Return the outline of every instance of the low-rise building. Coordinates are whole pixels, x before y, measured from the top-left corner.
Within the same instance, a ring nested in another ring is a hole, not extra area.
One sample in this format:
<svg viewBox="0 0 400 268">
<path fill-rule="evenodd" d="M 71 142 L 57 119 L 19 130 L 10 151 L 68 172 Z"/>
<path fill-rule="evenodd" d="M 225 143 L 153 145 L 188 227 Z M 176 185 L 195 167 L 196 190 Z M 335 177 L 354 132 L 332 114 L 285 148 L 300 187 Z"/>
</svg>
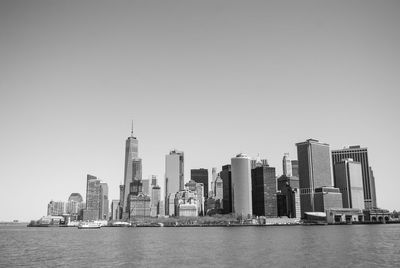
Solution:
<svg viewBox="0 0 400 268">
<path fill-rule="evenodd" d="M 354 222 L 364 222 L 364 215 L 362 209 L 342 208 L 338 209 L 334 208 L 330 208 L 326 210 L 326 219 L 328 224 L 334 224 L 345 223 L 350 224 Z"/>
</svg>

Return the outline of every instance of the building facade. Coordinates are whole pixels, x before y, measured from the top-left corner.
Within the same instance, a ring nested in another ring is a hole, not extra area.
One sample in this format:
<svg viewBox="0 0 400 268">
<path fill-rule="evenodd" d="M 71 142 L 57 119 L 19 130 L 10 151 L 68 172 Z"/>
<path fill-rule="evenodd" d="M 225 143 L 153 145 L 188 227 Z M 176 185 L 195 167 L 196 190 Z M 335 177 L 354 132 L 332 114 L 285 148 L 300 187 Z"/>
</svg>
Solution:
<svg viewBox="0 0 400 268">
<path fill-rule="evenodd" d="M 292 166 L 291 161 L 289 157 L 289 153 L 285 153 L 282 162 L 283 171 L 283 175 L 290 177 L 292 176 Z"/>
<path fill-rule="evenodd" d="M 101 182 L 100 185 L 100 202 L 99 215 L 99 219 L 106 220 L 110 219 L 109 218 L 109 206 L 108 191 L 108 187 L 107 183 Z"/>
<path fill-rule="evenodd" d="M 239 154 L 235 157 L 231 158 L 232 185 L 233 193 L 233 211 L 234 213 L 243 217 L 251 217 L 253 214 L 252 202 L 251 187 L 251 164 L 250 159 L 247 155 L 243 154 Z"/>
<path fill-rule="evenodd" d="M 111 205 L 111 220 L 113 220 L 114 221 L 119 219 L 119 200 L 112 200 Z"/>
<path fill-rule="evenodd" d="M 224 214 L 228 214 L 233 212 L 232 203 L 233 203 L 232 198 L 232 184 L 231 169 L 231 165 L 224 165 L 223 167 L 222 165 L 222 170 L 220 173 L 220 178 L 222 179 L 223 193 L 223 198 L 222 202 L 223 212 Z"/>
<path fill-rule="evenodd" d="M 169 194 L 179 192 L 180 190 L 184 190 L 184 152 L 176 150 L 172 150 L 166 157 L 166 161 L 165 163 L 166 167 L 165 178 L 165 196 L 167 197 Z"/>
<path fill-rule="evenodd" d="M 129 195 L 130 199 L 129 206 L 130 211 L 129 212 L 129 219 L 140 218 L 150 217 L 151 208 L 151 204 L 150 197 L 145 195 L 142 193 L 138 194 L 140 195 Z"/>
<path fill-rule="evenodd" d="M 374 188 L 375 183 L 371 183 L 370 170 L 369 160 L 368 155 L 368 149 L 357 145 L 355 146 L 351 146 L 347 148 L 336 150 L 332 150 L 332 161 L 333 165 L 345 159 L 350 158 L 357 162 L 361 163 L 363 184 L 364 198 L 364 205 L 366 209 L 377 208 L 376 200 L 375 187 Z"/>
<path fill-rule="evenodd" d="M 314 198 L 315 194 L 315 189 L 325 186 L 333 186 L 332 178 L 331 159 L 329 144 L 321 143 L 318 140 L 310 139 L 309 140 L 296 144 L 299 164 L 299 175 L 300 197 L 302 217 L 304 217 L 304 212 L 313 212 L 317 211 L 315 207 L 315 202 Z"/>
<path fill-rule="evenodd" d="M 205 199 L 209 198 L 208 197 L 208 192 L 209 186 L 208 179 L 209 181 L 208 174 L 208 169 L 201 168 L 199 169 L 191 169 L 191 180 L 195 181 L 197 183 L 201 183 L 204 185 L 204 189 L 208 189 L 204 192 Z"/>
<path fill-rule="evenodd" d="M 290 218 L 300 218 L 301 216 L 300 208 L 299 185 L 299 178 L 294 176 L 288 177 L 283 175 L 277 179 L 277 185 L 279 194 L 277 195 L 278 201 L 278 216 L 283 217 L 281 216 L 286 216 Z"/>
<path fill-rule="evenodd" d="M 334 168 L 334 174 L 335 187 L 339 188 L 339 189 L 342 194 L 343 208 L 347 208 L 364 209 L 365 207 L 364 200 L 364 196 L 362 174 L 362 168 L 361 163 L 353 161 L 350 157 L 350 159 L 343 159 L 342 161 L 335 163 Z"/>
<path fill-rule="evenodd" d="M 257 167 L 251 170 L 252 190 L 252 200 L 253 214 L 257 216 L 273 217 L 277 217 L 277 186 L 276 179 L 275 168 L 264 165 L 264 166 Z"/>
<path fill-rule="evenodd" d="M 87 177 L 86 201 L 86 208 L 83 212 L 83 220 L 86 221 L 90 221 L 99 220 L 101 195 L 100 188 L 100 180 L 96 177 L 88 174 Z"/>
<path fill-rule="evenodd" d="M 133 136 L 133 127 L 132 125 L 131 136 L 127 138 L 125 145 L 125 157 L 124 180 L 124 185 L 123 190 L 122 197 L 120 201 L 120 204 L 122 208 L 122 218 L 127 219 L 129 214 L 129 202 L 130 202 L 129 198 L 131 187 L 131 183 L 135 180 L 141 179 L 141 159 L 139 162 L 138 145 L 138 139 Z"/>
</svg>

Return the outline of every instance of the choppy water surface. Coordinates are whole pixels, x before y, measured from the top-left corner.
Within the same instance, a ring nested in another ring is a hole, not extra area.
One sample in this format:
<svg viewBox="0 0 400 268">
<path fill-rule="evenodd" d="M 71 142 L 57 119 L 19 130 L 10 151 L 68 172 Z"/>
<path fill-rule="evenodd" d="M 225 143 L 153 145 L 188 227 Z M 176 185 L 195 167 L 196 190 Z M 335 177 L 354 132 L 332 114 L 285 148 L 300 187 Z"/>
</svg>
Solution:
<svg viewBox="0 0 400 268">
<path fill-rule="evenodd" d="M 181 267 L 185 266 L 196 267 L 316 267 L 320 266 L 331 267 L 343 266 L 348 267 L 400 267 L 400 224 L 386 225 L 322 226 L 246 227 L 161 228 L 103 228 L 95 230 L 79 230 L 75 228 L 29 228 L 22 226 L 0 226 L 0 267 L 26 266 L 33 267 L 53 267 L 57 266 L 80 267 Z"/>
</svg>

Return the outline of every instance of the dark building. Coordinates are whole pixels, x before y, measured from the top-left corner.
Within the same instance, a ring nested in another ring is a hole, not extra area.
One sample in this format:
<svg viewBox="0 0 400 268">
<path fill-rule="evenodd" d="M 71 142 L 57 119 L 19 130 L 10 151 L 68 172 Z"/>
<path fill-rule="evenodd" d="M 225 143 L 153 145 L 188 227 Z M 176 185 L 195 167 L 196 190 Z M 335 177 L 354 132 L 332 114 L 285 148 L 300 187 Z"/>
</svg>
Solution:
<svg viewBox="0 0 400 268">
<path fill-rule="evenodd" d="M 133 195 L 139 195 L 137 194 L 142 193 L 142 181 L 140 180 L 134 180 L 134 181 L 130 183 L 130 194 Z"/>
<path fill-rule="evenodd" d="M 195 181 L 197 183 L 203 183 L 204 187 L 204 195 L 206 201 L 208 198 L 208 190 L 209 192 L 208 183 L 208 170 L 203 168 L 199 168 L 201 169 L 191 169 L 191 180 Z"/>
<path fill-rule="evenodd" d="M 275 168 L 264 165 L 263 166 L 257 167 L 251 170 L 252 178 L 252 200 L 253 214 L 257 216 L 277 217 L 277 186 L 276 181 Z"/>
<path fill-rule="evenodd" d="M 364 198 L 365 208 L 368 209 L 377 207 L 376 200 L 375 187 L 375 182 L 371 183 L 372 182 L 370 169 L 368 155 L 368 148 L 362 148 L 358 145 L 354 146 L 347 148 L 336 150 L 332 150 L 332 161 L 333 165 L 340 162 L 344 159 L 350 158 L 357 162 L 361 162 L 363 184 Z"/>
<path fill-rule="evenodd" d="M 223 203 L 222 205 L 224 214 L 228 214 L 233 212 L 232 203 L 232 191 L 231 170 L 231 165 L 224 165 L 223 167 L 222 165 L 222 170 L 220 173 L 220 178 L 222 179 L 223 183 Z"/>
<path fill-rule="evenodd" d="M 314 199 L 315 189 L 326 186 L 333 186 L 331 172 L 331 158 L 329 145 L 324 143 L 319 143 L 319 140 L 309 139 L 307 141 L 296 144 L 298 157 L 299 171 L 300 200 L 301 204 L 301 212 L 303 218 L 305 212 L 315 212 Z"/>
<path fill-rule="evenodd" d="M 299 204 L 296 204 L 296 195 L 298 195 L 299 183 L 299 178 L 294 176 L 288 177 L 283 175 L 277 179 L 277 185 L 279 194 L 277 195 L 278 203 L 278 217 L 286 216 L 292 218 L 300 217 L 302 215 L 298 215 L 298 208 Z"/>
</svg>

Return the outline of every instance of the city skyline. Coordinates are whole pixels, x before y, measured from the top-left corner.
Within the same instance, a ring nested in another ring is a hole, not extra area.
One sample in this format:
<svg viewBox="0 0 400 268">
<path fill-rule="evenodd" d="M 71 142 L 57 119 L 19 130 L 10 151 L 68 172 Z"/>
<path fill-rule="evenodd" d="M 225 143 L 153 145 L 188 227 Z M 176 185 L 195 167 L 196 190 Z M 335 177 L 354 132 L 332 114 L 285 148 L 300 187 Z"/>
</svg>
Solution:
<svg viewBox="0 0 400 268">
<path fill-rule="evenodd" d="M 210 168 L 229 164 L 232 157 L 242 152 L 252 157 L 260 156 L 267 159 L 278 175 L 282 174 L 282 156 L 288 152 L 292 160 L 296 158 L 296 143 L 313 138 L 329 144 L 332 151 L 356 144 L 368 148 L 369 163 L 374 173 L 378 207 L 400 210 L 396 164 L 400 145 L 395 141 L 400 134 L 398 101 L 399 97 L 400 25 L 398 2 L 346 2 L 316 3 L 312 1 L 273 2 L 209 1 L 185 3 L 174 1 L 156 3 L 151 1 L 124 3 L 116 6 L 106 2 L 91 2 L 77 3 L 32 1 L 22 4 L 17 1 L 0 1 L 0 120 L 2 124 L 0 135 L 0 197 L 1 221 L 34 219 L 46 214 L 46 205 L 51 200 L 67 200 L 70 193 L 79 193 L 85 198 L 86 174 L 95 174 L 109 185 L 109 200 L 119 199 L 119 185 L 124 183 L 124 142 L 129 135 L 132 119 L 134 123 L 134 136 L 139 138 L 144 178 L 154 174 L 158 176 L 161 187 L 165 171 L 165 155 L 175 147 L 185 153 L 185 180 L 190 179 L 190 169 Z M 18 196 L 32 196 L 29 211 L 23 201 L 8 202 Z"/>
</svg>

